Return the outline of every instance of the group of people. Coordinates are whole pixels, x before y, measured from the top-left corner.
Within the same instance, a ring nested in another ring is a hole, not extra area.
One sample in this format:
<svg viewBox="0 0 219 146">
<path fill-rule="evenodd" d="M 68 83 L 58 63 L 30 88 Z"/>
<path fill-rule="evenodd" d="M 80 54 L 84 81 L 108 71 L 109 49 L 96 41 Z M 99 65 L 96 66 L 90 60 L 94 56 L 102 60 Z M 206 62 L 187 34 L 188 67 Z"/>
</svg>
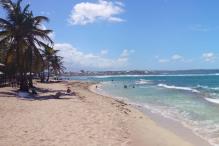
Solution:
<svg viewBox="0 0 219 146">
<path fill-rule="evenodd" d="M 72 93 L 71 89 L 69 88 L 71 87 L 67 87 L 67 89 L 65 95 L 71 95 Z M 36 95 L 37 94 L 36 89 L 37 88 L 31 88 L 31 90 L 32 94 Z M 56 96 L 60 97 L 61 96 L 61 92 L 59 93 L 57 93 Z"/>
<path fill-rule="evenodd" d="M 127 89 L 129 87 L 126 85 L 124 85 L 124 88 Z M 132 87 L 133 88 L 135 88 L 134 84 Z"/>
</svg>

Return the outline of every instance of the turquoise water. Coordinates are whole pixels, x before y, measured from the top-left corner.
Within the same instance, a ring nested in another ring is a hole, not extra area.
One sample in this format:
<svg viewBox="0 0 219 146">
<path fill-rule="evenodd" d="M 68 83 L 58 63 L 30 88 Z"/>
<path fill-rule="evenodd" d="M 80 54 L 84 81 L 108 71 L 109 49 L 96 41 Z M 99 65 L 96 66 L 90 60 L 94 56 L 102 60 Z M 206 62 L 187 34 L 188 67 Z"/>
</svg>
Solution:
<svg viewBox="0 0 219 146">
<path fill-rule="evenodd" d="M 98 92 L 114 96 L 114 97 L 121 98 L 125 100 L 134 104 L 140 105 L 141 107 L 151 111 L 151 112 L 158 113 L 163 116 L 179 122 L 185 126 L 192 129 L 194 133 L 203 138 L 207 140 L 211 144 L 215 146 L 219 145 L 219 74 L 207 74 L 209 75 L 200 74 L 198 75 L 180 75 L 140 76 L 113 76 L 91 77 L 78 77 L 73 79 L 96 81 L 100 82 L 100 86 L 97 88 Z M 123 88 L 125 84 L 128 88 Z"/>
</svg>

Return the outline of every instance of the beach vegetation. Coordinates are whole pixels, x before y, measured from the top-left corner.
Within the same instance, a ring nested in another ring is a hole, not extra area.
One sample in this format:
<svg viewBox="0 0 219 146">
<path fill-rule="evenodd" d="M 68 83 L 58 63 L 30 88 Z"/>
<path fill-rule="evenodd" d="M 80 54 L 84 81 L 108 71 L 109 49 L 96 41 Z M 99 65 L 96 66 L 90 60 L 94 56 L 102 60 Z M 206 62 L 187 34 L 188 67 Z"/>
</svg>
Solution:
<svg viewBox="0 0 219 146">
<path fill-rule="evenodd" d="M 52 30 L 43 28 L 44 23 L 49 21 L 49 18 L 42 16 L 35 16 L 31 10 L 29 4 L 23 5 L 21 0 L 14 2 L 10 0 L 0 0 L 1 7 L 5 10 L 6 14 L 6 18 L 0 18 L 0 62 L 6 66 L 4 72 L 7 76 L 11 78 L 15 78 L 19 85 L 20 91 L 28 91 L 33 85 L 33 75 L 42 74 L 46 68 L 48 71 L 48 75 L 50 72 L 50 70 L 55 72 L 56 74 L 60 72 L 64 69 L 62 61 L 62 57 L 57 55 L 58 50 L 52 49 L 52 55 L 48 56 L 45 56 L 45 52 L 49 49 L 53 48 L 54 43 L 49 34 L 52 33 Z"/>
</svg>

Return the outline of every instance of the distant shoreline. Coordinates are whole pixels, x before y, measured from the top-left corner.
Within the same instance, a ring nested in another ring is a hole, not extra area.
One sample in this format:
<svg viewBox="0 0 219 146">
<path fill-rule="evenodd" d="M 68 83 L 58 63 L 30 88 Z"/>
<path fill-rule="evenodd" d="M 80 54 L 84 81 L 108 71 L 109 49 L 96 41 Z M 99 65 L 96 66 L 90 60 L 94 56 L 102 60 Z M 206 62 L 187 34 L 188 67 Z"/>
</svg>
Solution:
<svg viewBox="0 0 219 146">
<path fill-rule="evenodd" d="M 219 74 L 219 69 L 192 69 L 190 70 L 139 70 L 121 71 L 92 71 L 74 72 L 66 72 L 61 76 L 67 76 L 65 77 L 72 76 L 101 76 L 122 75 L 133 75 L 131 76 L 138 75 L 169 75 L 186 74 Z"/>
</svg>

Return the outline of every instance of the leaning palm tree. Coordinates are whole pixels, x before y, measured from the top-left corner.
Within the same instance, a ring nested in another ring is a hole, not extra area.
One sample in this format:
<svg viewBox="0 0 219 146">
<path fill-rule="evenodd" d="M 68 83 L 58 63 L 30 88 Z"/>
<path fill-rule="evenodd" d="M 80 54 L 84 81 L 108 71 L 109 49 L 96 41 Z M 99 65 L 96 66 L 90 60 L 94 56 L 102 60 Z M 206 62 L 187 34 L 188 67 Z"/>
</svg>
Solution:
<svg viewBox="0 0 219 146">
<path fill-rule="evenodd" d="M 28 66 L 28 70 L 30 74 L 29 77 L 29 84 L 32 88 L 32 72 L 40 72 L 38 71 L 43 69 L 42 63 L 43 65 L 43 57 L 41 54 L 43 51 L 44 50 L 40 48 L 47 47 L 48 47 L 46 43 L 50 44 L 51 45 L 53 43 L 51 39 L 49 38 L 48 34 L 51 33 L 51 30 L 42 30 L 41 27 L 41 23 L 44 21 L 48 21 L 48 18 L 43 16 L 39 16 L 33 17 L 32 11 L 28 17 L 30 21 L 28 29 L 28 33 L 27 37 L 26 42 L 28 45 L 27 54 L 29 62 Z M 42 41 L 43 40 L 45 41 Z M 39 68 L 36 68 L 37 67 Z"/>
<path fill-rule="evenodd" d="M 10 59 L 8 63 L 15 65 L 15 72 L 19 79 L 20 86 L 20 90 L 24 91 L 28 91 L 29 86 L 28 85 L 27 72 L 32 72 L 33 58 L 37 56 L 43 58 L 40 54 L 40 49 L 45 43 L 53 43 L 48 34 L 52 32 L 51 30 L 45 30 L 41 29 L 42 22 L 48 21 L 48 18 L 43 16 L 38 16 L 34 17 L 32 12 L 29 11 L 29 5 L 25 5 L 22 9 L 21 4 L 22 0 L 19 0 L 15 3 L 10 0 L 0 0 L 0 3 L 7 13 L 6 19 L 0 18 L 0 45 L 4 43 L 9 44 L 8 54 L 9 58 L 13 58 L 14 58 L 14 62 Z"/>
<path fill-rule="evenodd" d="M 43 54 L 45 67 L 47 70 L 47 82 L 48 82 L 50 77 L 50 73 L 52 69 L 52 67 L 56 66 L 54 64 L 55 61 L 54 60 L 56 59 L 53 59 L 57 56 L 58 50 L 56 50 L 52 47 L 50 47 L 47 45 L 43 47 L 46 49 L 44 49 Z M 55 58 L 57 59 L 59 58 Z M 56 60 L 57 61 L 59 60 Z"/>
<path fill-rule="evenodd" d="M 64 72 L 65 67 L 64 67 L 62 59 L 64 58 L 56 55 L 55 55 L 52 60 L 51 64 L 52 68 L 52 70 L 56 76 L 63 72 Z"/>
</svg>

